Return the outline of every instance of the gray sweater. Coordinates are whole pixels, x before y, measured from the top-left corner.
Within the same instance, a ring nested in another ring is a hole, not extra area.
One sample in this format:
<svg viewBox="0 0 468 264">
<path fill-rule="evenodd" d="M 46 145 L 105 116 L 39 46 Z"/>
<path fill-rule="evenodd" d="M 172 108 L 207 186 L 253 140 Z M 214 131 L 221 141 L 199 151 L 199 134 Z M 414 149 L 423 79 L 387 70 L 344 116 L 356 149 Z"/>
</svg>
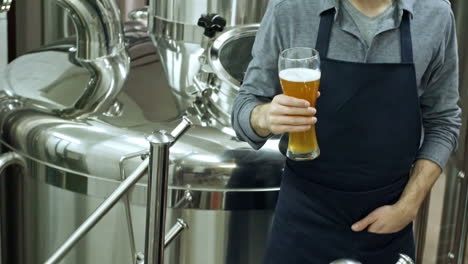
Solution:
<svg viewBox="0 0 468 264">
<path fill-rule="evenodd" d="M 232 117 L 232 124 L 239 138 L 246 141 L 255 149 L 261 148 L 267 139 L 257 135 L 250 125 L 250 115 L 256 105 L 268 102 L 276 95 L 282 93 L 278 77 L 278 55 L 282 50 L 292 47 L 315 46 L 321 12 L 333 8 L 337 10 L 332 32 L 328 58 L 346 61 L 374 63 L 393 63 L 401 61 L 399 27 L 404 9 L 412 14 L 411 27 L 417 83 L 423 122 L 423 141 L 416 159 L 427 159 L 433 161 L 443 168 L 456 145 L 461 123 L 461 111 L 457 104 L 459 99 L 458 86 L 458 59 L 455 20 L 449 2 L 445 0 L 397 0 L 397 8 L 394 19 L 387 19 L 382 22 L 369 48 L 362 38 L 358 28 L 348 12 L 341 12 L 341 0 L 270 0 L 269 6 L 260 26 L 252 52 L 253 58 L 247 70 L 243 84 L 233 106 Z"/>
</svg>

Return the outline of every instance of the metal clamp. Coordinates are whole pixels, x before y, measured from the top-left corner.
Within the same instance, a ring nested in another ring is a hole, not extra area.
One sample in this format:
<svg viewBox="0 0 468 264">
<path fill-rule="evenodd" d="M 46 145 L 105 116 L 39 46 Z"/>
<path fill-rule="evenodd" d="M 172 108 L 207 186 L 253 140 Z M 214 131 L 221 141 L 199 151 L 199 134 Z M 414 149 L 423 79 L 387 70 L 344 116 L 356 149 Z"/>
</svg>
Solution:
<svg viewBox="0 0 468 264">
<path fill-rule="evenodd" d="M 148 7 L 146 6 L 147 7 L 140 8 L 133 10 L 128 14 L 128 18 L 132 21 L 137 21 L 145 23 L 147 23 L 148 19 Z"/>
</svg>

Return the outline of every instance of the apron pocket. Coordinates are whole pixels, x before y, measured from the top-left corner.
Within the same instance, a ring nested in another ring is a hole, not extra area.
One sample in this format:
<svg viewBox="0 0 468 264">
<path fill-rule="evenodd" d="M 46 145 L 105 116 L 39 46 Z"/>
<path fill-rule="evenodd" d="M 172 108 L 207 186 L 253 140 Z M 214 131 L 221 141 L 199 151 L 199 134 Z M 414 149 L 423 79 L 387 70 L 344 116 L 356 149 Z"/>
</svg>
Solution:
<svg viewBox="0 0 468 264">
<path fill-rule="evenodd" d="M 410 224 L 399 232 L 390 234 L 380 234 L 372 233 L 365 231 L 352 234 L 356 242 L 355 247 L 356 252 L 359 252 L 359 260 L 365 263 L 389 263 L 393 264 L 397 262 L 400 253 L 406 254 L 414 259 L 414 241 L 412 228 L 412 224 Z"/>
</svg>

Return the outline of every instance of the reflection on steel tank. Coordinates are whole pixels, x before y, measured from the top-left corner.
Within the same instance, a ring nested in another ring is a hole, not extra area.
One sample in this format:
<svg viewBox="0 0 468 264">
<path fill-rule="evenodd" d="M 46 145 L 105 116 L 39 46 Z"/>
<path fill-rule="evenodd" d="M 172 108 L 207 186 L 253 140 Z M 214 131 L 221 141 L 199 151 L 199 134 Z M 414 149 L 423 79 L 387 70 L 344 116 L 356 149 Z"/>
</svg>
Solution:
<svg viewBox="0 0 468 264">
<path fill-rule="evenodd" d="M 185 264 L 260 263 L 263 253 L 279 189 L 284 158 L 278 151 L 278 140 L 272 138 L 261 151 L 254 151 L 245 143 L 238 140 L 229 124 L 232 95 L 237 92 L 251 55 L 237 56 L 239 47 L 250 50 L 260 20 L 268 1 L 207 1 L 195 6 L 191 1 L 175 6 L 176 1 L 153 1 L 151 6 L 160 13 L 149 12 L 152 30 L 149 36 L 144 23 L 130 20 L 123 25 L 114 0 L 93 0 L 79 1 L 55 0 L 71 13 L 78 32 L 77 36 L 44 46 L 17 58 L 0 75 L 0 130 L 4 161 L 18 156 L 25 161 L 4 163 L 9 166 L 1 178 L 1 231 L 3 263 L 43 263 L 119 184 L 126 177 L 138 166 L 149 147 L 144 136 L 160 128 L 170 132 L 185 115 L 195 124 L 170 150 L 168 211 L 167 222 L 169 228 L 180 217 L 191 226 L 166 251 L 166 263 Z M 109 212 L 65 258 L 62 263 L 135 263 L 135 256 L 144 249 L 146 176 L 121 203 Z M 203 38 L 204 30 L 196 26 L 201 14 L 218 13 L 226 19 L 226 28 L 211 39 Z M 93 24 L 95 16 L 107 19 Z M 155 49 L 152 39 L 159 45 Z"/>
</svg>

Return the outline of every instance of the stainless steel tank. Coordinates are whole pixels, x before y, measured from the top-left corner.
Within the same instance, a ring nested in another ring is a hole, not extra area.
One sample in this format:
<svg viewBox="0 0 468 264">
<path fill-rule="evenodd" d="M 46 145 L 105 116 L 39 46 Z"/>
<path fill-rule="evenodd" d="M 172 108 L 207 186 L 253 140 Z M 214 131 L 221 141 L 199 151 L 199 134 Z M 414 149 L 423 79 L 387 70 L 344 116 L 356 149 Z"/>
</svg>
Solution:
<svg viewBox="0 0 468 264">
<path fill-rule="evenodd" d="M 268 5 L 268 0 L 195 0 L 151 0 L 149 11 L 149 30 L 161 56 L 168 77 L 169 85 L 181 94 L 184 95 L 192 93 L 194 84 L 194 78 L 200 67 L 199 57 L 203 54 L 203 29 L 197 26 L 199 17 L 204 14 L 215 13 L 225 18 L 227 29 L 230 29 L 239 26 L 259 23 Z"/>
<path fill-rule="evenodd" d="M 149 146 L 144 136 L 156 129 L 172 130 L 183 115 L 188 116 L 196 125 L 171 148 L 168 226 L 172 225 L 178 218 L 183 218 L 190 227 L 167 251 L 166 263 L 185 264 L 260 263 L 264 249 L 279 187 L 284 159 L 277 149 L 277 139 L 270 140 L 261 151 L 254 151 L 245 143 L 238 140 L 224 117 L 219 117 L 207 103 L 217 104 L 204 89 L 195 89 L 192 95 L 183 94 L 166 79 L 168 60 L 164 64 L 142 24 L 131 22 L 126 24 L 120 39 L 118 34 L 110 35 L 101 41 L 79 41 L 91 36 L 78 34 L 78 45 L 72 40 L 49 45 L 17 58 L 0 75 L 0 127 L 2 148 L 5 153 L 0 159 L 6 161 L 18 155 L 25 160 L 20 163 L 4 163 L 0 186 L 1 230 L 3 263 L 43 263 L 141 161 Z M 131 194 L 109 213 L 69 254 L 61 263 L 134 263 L 137 253 L 143 250 L 145 223 L 146 183 L 146 178 L 136 185 Z M 105 28 L 119 25 L 116 14 L 111 22 L 101 24 Z M 220 3 L 219 7 L 208 4 L 212 11 L 229 9 Z M 127 53 L 114 50 L 124 42 Z M 186 56 L 185 50 L 179 50 L 172 55 Z M 227 113 L 229 105 L 218 104 Z M 112 15 L 115 5 L 108 7 Z M 181 74 L 189 76 L 188 72 L 181 70 Z M 115 41 L 115 45 L 109 46 L 109 41 Z M 103 38 L 97 33 L 95 40 Z M 103 0 L 86 0 L 109 3 Z M 96 30 L 102 34 L 110 31 Z M 237 14 L 236 8 L 229 14 Z"/>
</svg>

